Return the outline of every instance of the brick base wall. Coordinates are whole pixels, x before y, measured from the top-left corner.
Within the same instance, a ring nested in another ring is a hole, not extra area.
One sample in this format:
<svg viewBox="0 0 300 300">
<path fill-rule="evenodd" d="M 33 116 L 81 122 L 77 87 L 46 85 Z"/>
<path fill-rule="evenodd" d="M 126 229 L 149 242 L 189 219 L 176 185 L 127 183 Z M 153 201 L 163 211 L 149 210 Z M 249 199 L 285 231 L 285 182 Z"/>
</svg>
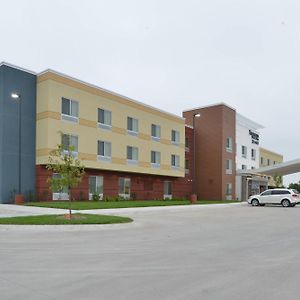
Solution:
<svg viewBox="0 0 300 300">
<path fill-rule="evenodd" d="M 136 199 L 145 200 L 158 199 L 162 199 L 164 194 L 164 181 L 172 181 L 172 186 L 173 198 L 189 198 L 192 192 L 192 182 L 190 177 L 183 178 L 149 175 L 150 174 L 131 173 L 86 169 L 84 177 L 80 185 L 71 190 L 72 198 L 76 200 L 88 200 L 89 196 L 89 176 L 103 176 L 104 182 L 104 197 L 117 197 L 119 188 L 118 183 L 120 177 L 131 178 L 131 194 Z M 36 185 L 37 201 L 47 201 L 52 200 L 52 191 L 47 180 L 51 176 L 51 172 L 46 169 L 44 165 L 36 165 Z M 152 190 L 145 190 L 148 186 Z"/>
</svg>

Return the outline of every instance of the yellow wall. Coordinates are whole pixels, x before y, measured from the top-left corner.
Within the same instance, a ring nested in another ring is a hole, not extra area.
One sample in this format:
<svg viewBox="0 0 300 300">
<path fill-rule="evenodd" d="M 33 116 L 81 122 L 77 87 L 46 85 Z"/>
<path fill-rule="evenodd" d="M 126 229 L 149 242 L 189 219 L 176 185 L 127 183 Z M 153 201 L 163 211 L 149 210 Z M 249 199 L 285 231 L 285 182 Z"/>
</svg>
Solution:
<svg viewBox="0 0 300 300">
<path fill-rule="evenodd" d="M 184 176 L 184 150 L 185 132 L 184 119 L 163 112 L 120 96 L 77 81 L 50 71 L 38 76 L 37 93 L 37 164 L 44 164 L 48 162 L 49 151 L 61 143 L 61 133 L 78 135 L 78 145 L 79 157 L 84 159 L 84 165 L 89 168 L 146 173 L 171 176 Z M 61 120 L 61 97 L 75 100 L 79 102 L 79 122 L 75 123 Z M 106 163 L 97 160 L 97 140 L 111 141 L 112 147 L 112 163 Z M 97 128 L 97 111 L 98 107 L 112 111 L 112 131 Z M 137 166 L 127 164 L 126 153 L 127 146 L 139 147 L 139 162 Z M 127 116 L 139 119 L 139 137 L 134 137 L 127 134 Z M 151 168 L 150 161 L 150 150 L 161 151 L 161 168 Z M 151 123 L 161 125 L 161 142 L 151 141 Z M 171 145 L 171 129 L 180 131 L 180 146 Z M 171 170 L 171 154 L 180 155 L 180 169 L 176 170 Z"/>
<path fill-rule="evenodd" d="M 275 163 L 279 163 L 283 162 L 283 156 L 280 154 L 278 154 L 269 150 L 262 148 L 260 148 L 260 167 L 263 167 L 268 166 L 267 161 L 269 158 L 270 162 L 270 166 L 274 165 L 274 161 Z M 263 163 L 261 162 L 261 158 L 263 158 Z"/>
<path fill-rule="evenodd" d="M 275 165 L 274 164 L 275 161 L 275 164 L 282 163 L 283 161 L 283 156 L 272 151 L 262 148 L 259 149 L 260 154 L 260 158 L 259 163 L 260 161 L 260 167 L 264 167 L 268 166 L 268 158 L 270 162 L 269 166 Z M 274 178 L 272 176 L 268 176 L 268 186 L 273 187 L 277 186 L 276 185 Z M 262 160 L 263 157 L 263 162 Z"/>
</svg>

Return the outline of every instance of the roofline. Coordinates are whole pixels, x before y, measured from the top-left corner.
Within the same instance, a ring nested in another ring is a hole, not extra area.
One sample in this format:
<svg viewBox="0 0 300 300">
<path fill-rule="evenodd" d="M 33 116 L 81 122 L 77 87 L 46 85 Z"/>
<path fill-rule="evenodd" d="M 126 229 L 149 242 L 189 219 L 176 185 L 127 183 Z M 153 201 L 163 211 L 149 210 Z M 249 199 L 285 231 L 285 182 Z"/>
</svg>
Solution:
<svg viewBox="0 0 300 300">
<path fill-rule="evenodd" d="M 6 66 L 12 68 L 28 73 L 29 73 L 33 75 L 37 75 L 37 73 L 33 71 L 23 68 L 13 64 L 8 63 L 4 61 L 0 62 L 0 67 L 2 66 Z"/>
<path fill-rule="evenodd" d="M 218 106 L 222 105 L 232 109 L 232 110 L 236 111 L 236 109 L 223 102 L 219 102 L 219 103 L 212 104 L 204 106 L 197 107 L 185 110 L 183 110 L 183 112 L 187 112 L 196 110 L 208 108 L 216 106 Z"/>
<path fill-rule="evenodd" d="M 244 119 L 247 123 L 252 124 L 252 127 L 256 129 L 256 130 L 265 128 L 264 126 L 254 121 L 253 121 L 250 119 L 239 113 L 236 113 L 236 118 L 237 116 L 236 120 L 238 120 L 239 117 Z M 243 125 L 242 123 L 241 125 Z"/>
<path fill-rule="evenodd" d="M 194 127 L 190 125 L 186 124 L 185 123 L 185 127 L 187 127 L 193 129 L 194 129 Z"/>
<path fill-rule="evenodd" d="M 93 84 L 84 81 L 66 74 L 51 69 L 47 69 L 37 74 L 37 76 L 40 76 L 47 73 L 52 73 L 57 75 L 87 86 L 94 88 L 99 90 L 127 100 L 154 110 L 173 117 L 178 119 L 182 121 L 183 119 L 185 122 L 185 118 L 157 108 L 153 106 L 144 103 L 125 96 L 109 90 L 103 88 Z"/>
<path fill-rule="evenodd" d="M 275 152 L 263 147 L 259 147 L 259 149 L 263 150 L 272 154 L 274 154 L 282 157 L 283 159 L 283 154 L 282 154 Z"/>
</svg>

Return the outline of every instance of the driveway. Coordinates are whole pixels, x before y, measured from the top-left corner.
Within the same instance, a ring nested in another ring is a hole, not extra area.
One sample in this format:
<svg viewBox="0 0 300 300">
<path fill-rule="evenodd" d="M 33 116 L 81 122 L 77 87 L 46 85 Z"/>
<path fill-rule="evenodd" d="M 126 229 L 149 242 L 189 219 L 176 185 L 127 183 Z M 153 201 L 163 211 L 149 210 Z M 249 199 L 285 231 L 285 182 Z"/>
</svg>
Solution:
<svg viewBox="0 0 300 300">
<path fill-rule="evenodd" d="M 131 224 L 90 227 L 81 226 L 80 230 L 74 230 L 38 227 L 5 229 L 0 229 L 0 298 L 16 300 L 21 299 L 84 299 L 164 299 L 202 299 L 299 299 L 300 287 L 300 260 L 299 256 L 300 242 L 300 207 L 291 208 L 273 207 L 253 207 L 245 205 L 229 205 L 224 207 L 212 206 L 202 208 L 195 206 L 190 209 L 169 209 L 132 211 L 125 214 L 134 218 L 135 222 Z"/>
</svg>

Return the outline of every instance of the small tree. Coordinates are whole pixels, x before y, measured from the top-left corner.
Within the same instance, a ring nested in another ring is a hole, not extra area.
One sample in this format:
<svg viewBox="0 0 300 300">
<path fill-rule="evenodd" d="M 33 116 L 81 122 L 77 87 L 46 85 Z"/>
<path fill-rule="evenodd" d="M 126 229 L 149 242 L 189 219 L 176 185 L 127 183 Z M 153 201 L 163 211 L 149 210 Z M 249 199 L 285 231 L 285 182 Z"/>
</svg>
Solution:
<svg viewBox="0 0 300 300">
<path fill-rule="evenodd" d="M 72 201 L 71 188 L 78 186 L 81 181 L 84 174 L 84 167 L 80 160 L 73 155 L 74 147 L 70 145 L 66 151 L 62 145 L 58 145 L 56 149 L 52 150 L 49 157 L 49 162 L 46 167 L 46 168 L 54 173 L 57 173 L 61 175 L 60 177 L 50 177 L 48 180 L 52 191 L 57 190 L 61 192 L 64 188 L 67 188 L 69 193 L 69 213 L 70 219 L 72 214 L 72 208 L 71 203 Z"/>
<path fill-rule="evenodd" d="M 290 183 L 288 187 L 290 189 L 294 189 L 298 191 L 299 193 L 300 191 L 300 181 L 297 183 Z"/>
<path fill-rule="evenodd" d="M 283 183 L 282 176 L 280 175 L 275 174 L 273 178 L 275 183 L 276 188 L 279 188 L 283 187 Z"/>
</svg>

